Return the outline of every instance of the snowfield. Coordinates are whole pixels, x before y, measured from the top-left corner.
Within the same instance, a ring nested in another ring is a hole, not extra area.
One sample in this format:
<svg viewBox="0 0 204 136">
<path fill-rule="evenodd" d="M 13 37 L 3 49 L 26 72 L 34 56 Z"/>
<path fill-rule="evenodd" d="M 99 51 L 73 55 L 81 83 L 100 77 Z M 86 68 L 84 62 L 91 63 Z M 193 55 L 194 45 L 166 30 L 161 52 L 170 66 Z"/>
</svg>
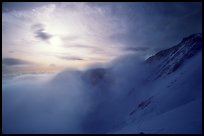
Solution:
<svg viewBox="0 0 204 136">
<path fill-rule="evenodd" d="M 185 38 L 177 45 L 169 49 L 164 50 L 156 54 L 145 61 L 140 59 L 137 55 L 129 55 L 115 60 L 111 62 L 104 67 L 90 68 L 87 70 L 82 71 L 70 69 L 65 70 L 56 74 L 42 75 L 23 75 L 3 80 L 2 85 L 2 125 L 3 133 L 7 134 L 14 133 L 47 133 L 51 134 L 56 133 L 64 134 L 71 133 L 92 133 L 137 134 L 141 133 L 148 134 L 202 134 L 202 34 L 194 34 Z"/>
</svg>

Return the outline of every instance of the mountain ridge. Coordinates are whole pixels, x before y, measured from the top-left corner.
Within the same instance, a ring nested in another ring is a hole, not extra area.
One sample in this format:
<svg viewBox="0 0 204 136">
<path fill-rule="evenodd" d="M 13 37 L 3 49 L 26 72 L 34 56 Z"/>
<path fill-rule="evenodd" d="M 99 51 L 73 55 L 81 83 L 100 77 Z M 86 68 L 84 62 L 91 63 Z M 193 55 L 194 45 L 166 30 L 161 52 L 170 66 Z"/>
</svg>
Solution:
<svg viewBox="0 0 204 136">
<path fill-rule="evenodd" d="M 157 74 L 152 76 L 148 78 L 150 78 L 154 80 L 158 79 L 159 77 L 168 75 L 175 71 L 187 60 L 195 55 L 200 51 L 202 50 L 202 34 L 200 33 L 197 34 L 193 34 L 187 37 L 183 38 L 183 40 L 178 44 L 177 45 L 167 49 L 160 51 L 154 55 L 150 57 L 145 61 L 148 64 L 152 64 L 152 62 L 154 66 L 153 68 L 156 73 Z M 162 61 L 160 62 L 157 61 Z M 157 64 L 154 63 L 159 63 Z"/>
</svg>

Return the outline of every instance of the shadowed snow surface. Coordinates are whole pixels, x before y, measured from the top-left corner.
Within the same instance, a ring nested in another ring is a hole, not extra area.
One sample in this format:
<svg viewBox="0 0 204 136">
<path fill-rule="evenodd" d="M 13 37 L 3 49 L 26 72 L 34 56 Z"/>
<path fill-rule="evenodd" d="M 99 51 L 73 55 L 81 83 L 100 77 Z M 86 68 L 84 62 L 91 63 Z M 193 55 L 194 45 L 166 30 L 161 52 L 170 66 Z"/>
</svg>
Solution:
<svg viewBox="0 0 204 136">
<path fill-rule="evenodd" d="M 2 107 L 2 123 L 3 133 L 96 133 L 174 133 L 202 133 L 202 49 L 202 34 L 195 34 L 188 37 L 184 38 L 182 42 L 172 48 L 164 50 L 151 57 L 144 62 L 135 55 L 126 56 L 113 61 L 105 68 L 91 68 L 87 70 L 81 71 L 70 69 L 54 74 L 37 76 L 33 75 L 23 75 L 3 80 Z"/>
</svg>

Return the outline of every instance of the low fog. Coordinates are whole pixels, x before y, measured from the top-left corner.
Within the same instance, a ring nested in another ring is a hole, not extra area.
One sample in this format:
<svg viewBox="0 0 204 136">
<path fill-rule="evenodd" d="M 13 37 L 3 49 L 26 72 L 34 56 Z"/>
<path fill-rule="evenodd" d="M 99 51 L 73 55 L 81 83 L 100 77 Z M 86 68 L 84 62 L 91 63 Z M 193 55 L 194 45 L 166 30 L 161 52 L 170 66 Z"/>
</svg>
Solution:
<svg viewBox="0 0 204 136">
<path fill-rule="evenodd" d="M 106 133 L 118 127 L 117 125 L 118 118 L 122 117 L 119 110 L 123 109 L 118 104 L 130 93 L 133 86 L 138 86 L 138 90 L 148 73 L 147 69 L 142 59 L 136 55 L 128 55 L 117 59 L 105 65 L 92 65 L 83 70 L 67 69 L 57 73 L 42 76 L 30 75 L 22 75 L 13 79 L 8 79 L 6 83 L 3 86 L 3 133 Z"/>
</svg>

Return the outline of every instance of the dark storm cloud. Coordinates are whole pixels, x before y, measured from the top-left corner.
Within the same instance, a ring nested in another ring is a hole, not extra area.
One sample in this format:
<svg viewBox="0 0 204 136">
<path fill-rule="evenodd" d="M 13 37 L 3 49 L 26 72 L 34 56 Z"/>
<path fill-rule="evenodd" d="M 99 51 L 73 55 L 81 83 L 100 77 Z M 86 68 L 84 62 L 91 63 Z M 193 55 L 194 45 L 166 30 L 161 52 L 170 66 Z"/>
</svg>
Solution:
<svg viewBox="0 0 204 136">
<path fill-rule="evenodd" d="M 40 39 L 44 41 L 46 41 L 53 37 L 53 36 L 45 31 L 45 26 L 44 25 L 39 23 L 40 24 L 35 24 L 31 26 L 31 29 L 34 31 L 35 37 Z"/>
<path fill-rule="evenodd" d="M 10 66 L 15 65 L 19 65 L 32 64 L 30 62 L 19 59 L 13 58 L 3 58 L 2 60 L 2 64 L 5 65 Z"/>
</svg>

